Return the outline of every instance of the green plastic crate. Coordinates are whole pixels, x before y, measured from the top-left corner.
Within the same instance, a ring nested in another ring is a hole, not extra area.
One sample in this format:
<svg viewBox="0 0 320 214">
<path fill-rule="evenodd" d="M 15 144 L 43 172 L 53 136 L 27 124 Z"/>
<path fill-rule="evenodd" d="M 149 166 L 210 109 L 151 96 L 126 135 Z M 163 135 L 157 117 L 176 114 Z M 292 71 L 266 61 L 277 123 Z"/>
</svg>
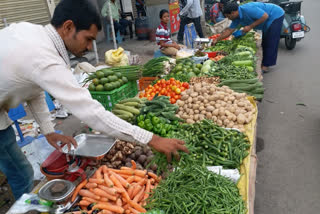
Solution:
<svg viewBox="0 0 320 214">
<path fill-rule="evenodd" d="M 131 81 L 118 88 L 111 91 L 90 91 L 92 98 L 96 100 L 102 104 L 105 108 L 107 110 L 111 111 L 113 108 L 115 104 L 124 99 L 133 97 L 137 95 L 138 91 L 137 83 L 135 81 Z"/>
</svg>

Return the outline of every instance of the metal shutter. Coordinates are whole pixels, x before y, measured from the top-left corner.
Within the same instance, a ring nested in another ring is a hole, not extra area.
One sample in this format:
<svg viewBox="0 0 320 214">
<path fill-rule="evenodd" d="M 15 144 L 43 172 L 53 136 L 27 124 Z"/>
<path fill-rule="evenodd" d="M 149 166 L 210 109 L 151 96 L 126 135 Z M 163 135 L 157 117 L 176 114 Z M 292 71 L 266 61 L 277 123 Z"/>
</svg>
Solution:
<svg viewBox="0 0 320 214">
<path fill-rule="evenodd" d="M 19 0 L 0 0 L 0 29 L 4 27 L 3 18 L 6 18 L 7 23 L 9 24 L 11 23 L 24 21 L 44 25 L 49 23 L 50 19 L 49 11 L 47 5 L 46 0 L 27 0 L 23 1 Z"/>
</svg>

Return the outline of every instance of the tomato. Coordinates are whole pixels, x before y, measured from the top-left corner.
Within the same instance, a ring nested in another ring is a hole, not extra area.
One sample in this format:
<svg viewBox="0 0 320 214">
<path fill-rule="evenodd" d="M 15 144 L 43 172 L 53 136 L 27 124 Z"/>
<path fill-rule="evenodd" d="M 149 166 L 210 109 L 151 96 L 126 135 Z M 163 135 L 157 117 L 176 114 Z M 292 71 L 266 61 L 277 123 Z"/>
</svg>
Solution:
<svg viewBox="0 0 320 214">
<path fill-rule="evenodd" d="M 170 78 L 170 81 L 175 81 L 175 79 L 174 78 Z"/>
<path fill-rule="evenodd" d="M 145 96 L 145 92 L 144 94 L 143 92 L 139 94 L 139 98 L 143 98 Z"/>
<path fill-rule="evenodd" d="M 170 100 L 171 105 L 172 104 L 176 103 L 176 99 L 172 98 Z"/>
<path fill-rule="evenodd" d="M 171 87 L 171 88 L 173 91 L 176 90 L 177 87 L 174 85 L 172 86 Z"/>
<path fill-rule="evenodd" d="M 176 88 L 175 91 L 176 94 L 180 94 L 181 93 L 181 89 L 180 88 Z"/>
<path fill-rule="evenodd" d="M 160 84 L 161 82 L 159 79 L 156 84 Z"/>
<path fill-rule="evenodd" d="M 174 99 L 178 100 L 179 99 L 179 95 L 175 95 L 174 98 Z"/>
<path fill-rule="evenodd" d="M 184 88 L 189 89 L 189 84 L 186 82 L 185 81 L 182 85 Z"/>
</svg>

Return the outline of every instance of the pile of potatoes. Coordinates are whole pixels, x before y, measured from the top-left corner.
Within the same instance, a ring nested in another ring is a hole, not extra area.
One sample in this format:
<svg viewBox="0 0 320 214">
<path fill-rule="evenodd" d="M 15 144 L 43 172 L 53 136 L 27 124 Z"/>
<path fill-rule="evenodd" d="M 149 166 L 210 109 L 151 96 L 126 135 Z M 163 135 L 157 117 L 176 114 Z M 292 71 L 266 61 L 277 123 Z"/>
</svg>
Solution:
<svg viewBox="0 0 320 214">
<path fill-rule="evenodd" d="M 243 132 L 245 132 L 244 125 L 250 123 L 253 118 L 253 114 L 255 113 L 255 108 L 246 97 L 246 93 L 238 93 L 233 91 L 227 86 L 218 87 L 213 84 L 202 82 L 203 83 L 198 83 L 192 86 L 187 90 L 182 93 L 181 92 L 182 98 L 175 103 L 180 107 L 176 116 L 186 120 L 187 123 L 194 123 L 200 121 L 204 119 L 209 119 L 214 121 L 217 125 L 228 128 L 234 128 L 238 129 Z"/>
</svg>

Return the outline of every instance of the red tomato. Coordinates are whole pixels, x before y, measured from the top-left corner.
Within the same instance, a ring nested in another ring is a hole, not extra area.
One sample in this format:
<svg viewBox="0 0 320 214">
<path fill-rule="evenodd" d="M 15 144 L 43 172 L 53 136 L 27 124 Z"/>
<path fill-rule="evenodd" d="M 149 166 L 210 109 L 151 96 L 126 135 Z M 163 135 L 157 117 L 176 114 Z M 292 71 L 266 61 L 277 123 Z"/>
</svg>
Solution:
<svg viewBox="0 0 320 214">
<path fill-rule="evenodd" d="M 181 91 L 181 92 L 185 91 L 185 88 L 184 87 L 180 87 Z"/>
<path fill-rule="evenodd" d="M 174 99 L 178 100 L 179 99 L 179 95 L 175 95 L 174 98 Z"/>
<path fill-rule="evenodd" d="M 189 84 L 186 82 L 185 81 L 182 85 L 184 88 L 189 89 Z"/>
<path fill-rule="evenodd" d="M 166 83 L 165 79 L 161 79 L 160 81 L 162 84 Z"/>
<path fill-rule="evenodd" d="M 172 104 L 176 103 L 176 99 L 172 98 L 170 100 L 171 105 Z"/>
<path fill-rule="evenodd" d="M 175 82 L 178 84 L 182 83 L 178 80 Z"/>
<path fill-rule="evenodd" d="M 174 78 L 170 78 L 170 81 L 175 81 L 175 79 Z"/>
</svg>

